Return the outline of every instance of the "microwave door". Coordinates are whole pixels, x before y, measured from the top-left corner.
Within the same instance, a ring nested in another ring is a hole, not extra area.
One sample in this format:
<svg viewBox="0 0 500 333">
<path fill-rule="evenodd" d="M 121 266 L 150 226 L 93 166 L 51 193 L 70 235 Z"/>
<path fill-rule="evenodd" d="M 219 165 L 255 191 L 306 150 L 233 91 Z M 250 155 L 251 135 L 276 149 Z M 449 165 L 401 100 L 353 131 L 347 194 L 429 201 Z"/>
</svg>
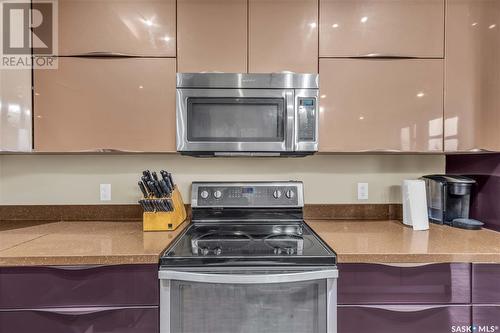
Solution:
<svg viewBox="0 0 500 333">
<path fill-rule="evenodd" d="M 295 116 L 293 90 L 285 89 L 177 89 L 177 151 L 192 152 L 284 152 L 293 150 L 294 120 Z"/>
</svg>

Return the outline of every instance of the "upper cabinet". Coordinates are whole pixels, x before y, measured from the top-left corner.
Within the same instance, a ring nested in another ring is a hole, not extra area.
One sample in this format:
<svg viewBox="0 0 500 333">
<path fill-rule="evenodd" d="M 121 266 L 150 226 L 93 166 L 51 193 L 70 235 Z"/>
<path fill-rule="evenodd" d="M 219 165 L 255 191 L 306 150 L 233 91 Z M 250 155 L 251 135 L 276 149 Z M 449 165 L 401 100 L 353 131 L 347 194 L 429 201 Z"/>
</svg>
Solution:
<svg viewBox="0 0 500 333">
<path fill-rule="evenodd" d="M 443 61 L 439 59 L 400 59 L 396 60 L 376 59 L 320 59 L 320 152 L 353 152 L 376 151 L 413 152 L 442 152 L 443 132 Z"/>
<path fill-rule="evenodd" d="M 178 32 L 178 72 L 230 72 L 243 73 L 247 71 L 247 0 L 178 0 L 177 6 Z"/>
<path fill-rule="evenodd" d="M 320 0 L 320 57 L 349 57 L 372 56 L 431 57 L 442 58 L 444 54 L 444 0 Z"/>
<path fill-rule="evenodd" d="M 59 36 L 59 55 L 81 55 L 95 52 L 104 53 L 120 53 L 126 55 L 176 57 L 176 15 L 175 0 L 59 0 L 58 12 L 59 22 L 58 30 Z"/>
<path fill-rule="evenodd" d="M 279 72 L 286 71 L 310 73 L 317 73 L 318 67 L 318 0 L 249 0 L 249 72 L 253 73 L 266 72 Z"/>
<path fill-rule="evenodd" d="M 174 58 L 141 58 L 95 59 L 72 57 L 59 58 L 59 66 L 57 70 L 34 70 L 34 117 L 34 145 L 36 151 L 51 152 L 69 152 L 109 150 L 151 152 L 167 152 L 175 151 L 175 96 L 176 63 Z"/>
<path fill-rule="evenodd" d="M 0 151 L 31 151 L 32 147 L 32 118 L 31 95 L 31 70 L 27 69 L 0 69 Z"/>
<path fill-rule="evenodd" d="M 449 152 L 461 151 L 482 150 L 500 151 L 500 0 L 449 0 L 447 4 L 446 39 L 445 92 L 445 150 Z"/>
</svg>

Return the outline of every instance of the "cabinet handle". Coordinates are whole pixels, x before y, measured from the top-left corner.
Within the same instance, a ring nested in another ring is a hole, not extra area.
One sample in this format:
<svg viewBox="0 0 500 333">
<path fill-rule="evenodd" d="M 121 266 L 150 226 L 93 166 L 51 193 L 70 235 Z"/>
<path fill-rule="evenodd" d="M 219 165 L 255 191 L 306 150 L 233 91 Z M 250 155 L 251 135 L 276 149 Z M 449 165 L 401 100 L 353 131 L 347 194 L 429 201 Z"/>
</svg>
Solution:
<svg viewBox="0 0 500 333">
<path fill-rule="evenodd" d="M 374 53 L 371 53 L 362 55 L 358 56 L 353 56 L 348 58 L 355 59 L 362 59 L 364 58 L 379 59 L 418 59 L 418 57 L 412 56 L 405 56 L 390 54 Z"/>
<path fill-rule="evenodd" d="M 376 309 L 388 311 L 393 312 L 408 313 L 415 312 L 419 312 L 434 309 L 439 309 L 451 307 L 470 307 L 470 305 L 463 304 L 465 305 L 338 305 L 339 308 L 345 307 L 346 308 L 357 308 Z"/>
<path fill-rule="evenodd" d="M 104 265 L 72 265 L 68 266 L 45 266 L 48 268 L 59 270 L 73 271 L 90 270 L 106 266 Z"/>
<path fill-rule="evenodd" d="M 378 263 L 381 265 L 400 268 L 405 268 L 420 267 L 429 266 L 435 264 L 439 264 L 437 263 Z"/>
<path fill-rule="evenodd" d="M 60 315 L 69 316 L 76 316 L 93 314 L 98 313 L 107 312 L 125 309 L 156 309 L 158 306 L 142 306 L 140 307 L 91 307 L 69 308 L 55 308 L 33 309 L 24 309 L 19 311 L 29 311 Z"/>
<path fill-rule="evenodd" d="M 138 57 L 136 56 L 117 52 L 97 51 L 93 51 L 95 52 L 90 52 L 79 54 L 74 55 L 75 57 L 90 58 L 127 58 Z"/>
</svg>

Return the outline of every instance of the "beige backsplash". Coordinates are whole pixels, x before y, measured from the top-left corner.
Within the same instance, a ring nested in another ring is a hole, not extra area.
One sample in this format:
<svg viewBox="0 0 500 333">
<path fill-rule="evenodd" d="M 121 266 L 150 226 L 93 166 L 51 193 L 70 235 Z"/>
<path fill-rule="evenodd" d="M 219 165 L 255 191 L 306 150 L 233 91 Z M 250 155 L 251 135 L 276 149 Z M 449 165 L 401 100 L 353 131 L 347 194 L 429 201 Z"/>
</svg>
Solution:
<svg viewBox="0 0 500 333">
<path fill-rule="evenodd" d="M 165 169 L 172 172 L 186 202 L 189 202 L 190 182 L 202 180 L 302 180 L 305 184 L 305 196 L 307 204 L 334 203 L 401 203 L 399 186 L 403 179 L 419 177 L 424 174 L 444 172 L 445 164 L 444 156 L 436 155 L 318 155 L 302 158 L 195 158 L 176 155 L 0 155 L 0 204 L 72 204 L 135 203 L 141 195 L 136 185 L 142 169 L 158 170 Z M 112 187 L 112 202 L 103 202 L 99 201 L 99 187 L 100 183 L 110 183 Z M 357 182 L 369 182 L 369 201 L 357 201 Z"/>
</svg>

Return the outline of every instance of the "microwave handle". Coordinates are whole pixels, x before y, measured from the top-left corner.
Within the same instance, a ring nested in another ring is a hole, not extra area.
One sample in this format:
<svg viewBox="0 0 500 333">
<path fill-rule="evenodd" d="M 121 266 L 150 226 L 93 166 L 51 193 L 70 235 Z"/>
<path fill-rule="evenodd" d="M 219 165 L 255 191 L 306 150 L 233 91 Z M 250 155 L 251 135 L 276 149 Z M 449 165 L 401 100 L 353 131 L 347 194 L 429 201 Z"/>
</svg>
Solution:
<svg viewBox="0 0 500 333">
<path fill-rule="evenodd" d="M 277 283 L 300 282 L 321 279 L 333 279 L 338 277 L 338 271 L 334 269 L 328 270 L 321 270 L 292 273 L 268 274 L 220 274 L 196 272 L 191 272 L 168 270 L 158 272 L 160 280 L 175 280 L 191 282 L 229 284 L 260 284 Z"/>
<path fill-rule="evenodd" d="M 296 122 L 297 118 L 295 100 L 295 94 L 294 90 L 285 90 L 286 113 L 285 132 L 285 139 L 286 151 L 294 151 L 295 147 L 296 127 Z"/>
</svg>

